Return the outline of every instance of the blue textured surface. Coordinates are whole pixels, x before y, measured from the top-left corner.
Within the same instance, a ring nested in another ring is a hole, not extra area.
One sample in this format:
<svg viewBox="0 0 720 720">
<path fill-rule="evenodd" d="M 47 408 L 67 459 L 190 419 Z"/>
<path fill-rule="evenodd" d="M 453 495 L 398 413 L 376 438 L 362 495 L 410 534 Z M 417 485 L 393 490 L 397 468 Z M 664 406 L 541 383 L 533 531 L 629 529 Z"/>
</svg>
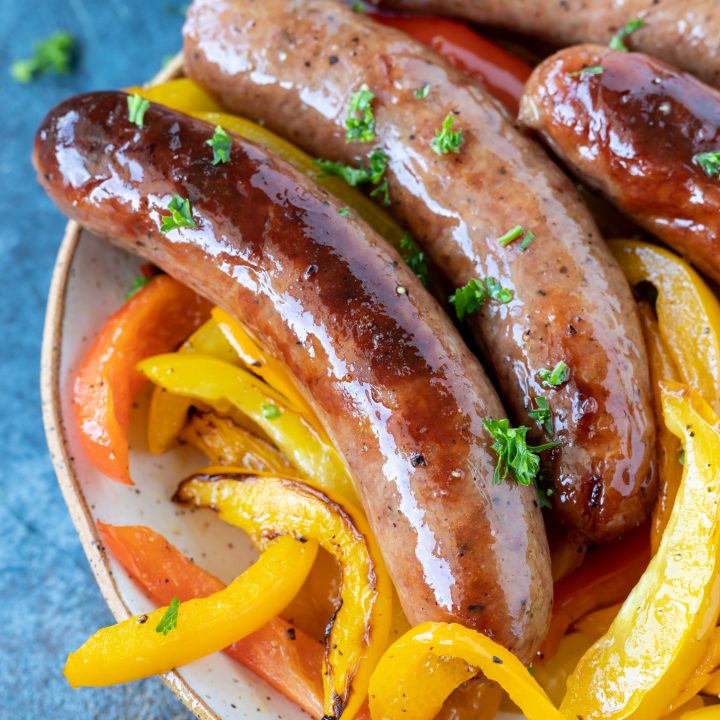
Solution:
<svg viewBox="0 0 720 720">
<path fill-rule="evenodd" d="M 43 0 L 39 3 L 0 0 L 0 217 L 2 221 L 0 264 L 4 273 L 0 311 L 0 396 L 5 409 L 0 415 L 2 454 L 0 469 L 0 718 L 104 719 L 183 720 L 192 717 L 158 679 L 115 688 L 70 690 L 61 673 L 67 651 L 77 647 L 92 630 L 113 621 L 98 591 L 55 481 L 42 430 L 38 378 L 42 323 L 52 267 L 65 222 L 36 184 L 29 158 L 33 134 L 46 111 L 61 99 L 84 90 L 123 87 L 149 78 L 161 67 L 164 58 L 180 49 L 183 3 L 158 0 Z M 33 40 L 49 35 L 59 29 L 66 29 L 78 38 L 80 50 L 75 72 L 66 78 L 44 77 L 27 86 L 16 85 L 8 76 L 12 60 L 29 56 Z"/>
</svg>

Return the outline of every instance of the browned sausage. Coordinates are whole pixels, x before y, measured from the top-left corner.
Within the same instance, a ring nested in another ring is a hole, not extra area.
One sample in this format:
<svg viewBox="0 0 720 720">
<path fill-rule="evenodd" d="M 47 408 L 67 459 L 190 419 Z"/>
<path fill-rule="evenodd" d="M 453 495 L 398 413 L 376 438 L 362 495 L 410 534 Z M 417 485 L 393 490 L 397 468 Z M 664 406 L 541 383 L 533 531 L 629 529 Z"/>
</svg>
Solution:
<svg viewBox="0 0 720 720">
<path fill-rule="evenodd" d="M 691 76 L 640 53 L 621 53 L 602 46 L 584 45 L 562 50 L 538 66 L 529 80 L 521 108 L 521 120 L 530 127 L 538 129 L 557 154 L 587 182 L 600 189 L 616 205 L 642 225 L 690 259 L 701 270 L 720 282 L 720 176 L 707 173 L 694 157 L 703 152 L 720 151 L 720 93 Z M 582 72 L 584 67 L 602 68 L 602 72 Z"/>
<path fill-rule="evenodd" d="M 246 322 L 266 347 L 287 362 L 348 463 L 410 621 L 455 620 L 489 634 L 528 661 L 547 630 L 552 593 L 548 551 L 534 489 L 509 482 L 492 485 L 496 458 L 481 424 L 485 418 L 505 416 L 499 398 L 451 323 L 397 254 L 358 217 L 339 214 L 340 203 L 301 174 L 247 141 L 234 139 L 229 163 L 214 166 L 205 141 L 213 134 L 209 125 L 156 105 L 151 107 L 140 130 L 128 121 L 126 94 L 94 93 L 68 100 L 49 114 L 37 134 L 34 159 L 42 185 L 65 213 L 93 231 L 148 259 Z M 160 233 L 161 217 L 175 194 L 189 199 L 197 227 Z"/>
<path fill-rule="evenodd" d="M 652 468 L 654 432 L 644 345 L 629 288 L 571 183 L 549 160 L 538 145 L 519 134 L 493 100 L 431 50 L 340 5 L 327 0 L 195 0 L 185 26 L 185 58 L 190 75 L 220 97 L 226 107 L 259 120 L 316 155 L 351 164 L 374 145 L 346 142 L 345 123 L 350 96 L 365 83 L 375 95 L 376 140 L 389 156 L 389 179 L 393 211 L 406 223 L 443 272 L 459 287 L 475 277 L 493 277 L 515 294 L 509 304 L 487 303 L 469 322 L 493 367 L 513 420 L 533 426 L 535 439 L 543 438 L 528 412 L 539 396 L 546 397 L 554 413 L 555 437 L 565 443 L 556 451 L 544 453 L 555 486 L 554 505 L 562 519 L 595 541 L 609 540 L 643 521 L 654 498 L 655 486 Z M 458 154 L 436 155 L 430 144 L 447 113 L 453 113 L 465 139 Z M 496 240 L 516 224 L 532 230 L 537 237 L 524 253 L 514 244 L 503 249 Z M 538 372 L 554 367 L 560 360 L 571 366 L 570 380 L 555 389 L 544 386 Z M 418 100 L 414 91 L 428 84 L 428 96 Z"/>
<path fill-rule="evenodd" d="M 643 19 L 646 24 L 625 40 L 626 47 L 649 53 L 669 63 L 688 70 L 706 82 L 720 87 L 720 3 L 714 0 L 565 0 L 380 0 L 382 5 L 428 13 L 446 14 L 508 29 L 541 38 L 557 47 L 587 42 L 605 44 L 632 19 Z"/>
</svg>

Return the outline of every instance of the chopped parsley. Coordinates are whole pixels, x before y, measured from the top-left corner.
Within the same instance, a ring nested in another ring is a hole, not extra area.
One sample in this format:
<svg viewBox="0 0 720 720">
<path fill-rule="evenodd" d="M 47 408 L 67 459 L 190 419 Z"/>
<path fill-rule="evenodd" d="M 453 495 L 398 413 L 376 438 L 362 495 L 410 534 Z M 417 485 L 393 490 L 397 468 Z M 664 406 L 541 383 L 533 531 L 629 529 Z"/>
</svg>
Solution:
<svg viewBox="0 0 720 720">
<path fill-rule="evenodd" d="M 368 157 L 368 168 L 362 163 L 355 167 L 332 161 L 317 159 L 313 162 L 322 170 L 324 175 L 330 175 L 339 177 L 352 187 L 365 184 L 372 184 L 376 186 L 369 195 L 373 196 L 382 195 L 381 203 L 386 206 L 390 204 L 389 185 L 387 179 L 383 179 L 387 166 L 387 156 L 382 149 L 377 148 Z"/>
<path fill-rule="evenodd" d="M 520 245 L 519 250 L 523 252 L 528 248 L 535 238 L 535 235 L 532 230 L 527 230 L 524 235 Z"/>
<path fill-rule="evenodd" d="M 382 205 L 386 207 L 390 205 L 390 198 L 389 183 L 386 177 L 377 187 L 375 187 L 370 193 L 370 197 L 380 196 L 380 201 Z"/>
<path fill-rule="evenodd" d="M 517 225 L 497 239 L 498 244 L 502 247 L 505 247 L 511 243 L 522 235 L 524 231 L 523 226 Z"/>
<path fill-rule="evenodd" d="M 141 129 L 144 125 L 144 115 L 150 106 L 150 102 L 136 93 L 127 97 L 128 113 L 128 118 L 130 122 L 135 124 Z"/>
<path fill-rule="evenodd" d="M 626 52 L 629 50 L 624 43 L 624 41 L 628 36 L 641 28 L 645 25 L 645 21 L 643 19 L 637 18 L 631 20 L 610 39 L 609 47 L 619 51 Z"/>
<path fill-rule="evenodd" d="M 685 450 L 682 450 L 678 456 L 678 460 L 679 464 L 684 466 L 685 462 Z"/>
<path fill-rule="evenodd" d="M 429 281 L 429 270 L 425 254 L 420 249 L 409 233 L 405 232 L 400 241 L 400 248 L 403 252 L 404 260 L 413 272 L 420 280 L 422 284 L 427 286 Z"/>
<path fill-rule="evenodd" d="M 527 445 L 526 437 L 529 427 L 525 426 L 511 427 L 508 419 L 488 419 L 483 421 L 483 426 L 494 440 L 492 447 L 498 458 L 493 478 L 494 483 L 498 484 L 510 475 L 519 485 L 532 485 L 540 470 L 539 452 L 558 446 L 560 442 L 551 442 L 536 446 Z"/>
<path fill-rule="evenodd" d="M 581 69 L 577 71 L 569 73 L 570 77 L 574 77 L 587 74 L 592 75 L 598 75 L 604 73 L 604 68 L 601 66 L 589 66 Z"/>
<path fill-rule="evenodd" d="M 548 387 L 558 387 L 568 380 L 570 372 L 570 369 L 565 362 L 560 360 L 552 370 L 542 369 L 538 371 L 538 376 L 543 384 Z"/>
<path fill-rule="evenodd" d="M 210 146 L 213 151 L 213 159 L 212 164 L 215 165 L 222 163 L 228 163 L 230 160 L 231 140 L 224 129 L 219 124 L 215 128 L 212 138 L 206 141 L 206 145 Z"/>
<path fill-rule="evenodd" d="M 552 435 L 554 431 L 553 416 L 548 402 L 546 398 L 540 396 L 535 399 L 536 408 L 529 410 L 528 415 L 537 421 L 540 426 L 544 429 L 547 434 Z"/>
<path fill-rule="evenodd" d="M 422 87 L 419 88 L 414 91 L 414 95 L 416 99 L 423 99 L 427 97 L 429 93 L 430 87 L 429 83 L 425 83 Z"/>
<path fill-rule="evenodd" d="M 448 114 L 443 121 L 441 129 L 435 131 L 435 137 L 431 144 L 432 150 L 439 155 L 451 153 L 458 153 L 463 142 L 463 134 L 462 130 L 452 130 L 455 120 L 454 114 Z"/>
<path fill-rule="evenodd" d="M 278 407 L 278 406 L 273 403 L 266 402 L 261 404 L 262 409 L 264 418 L 270 420 L 274 420 L 282 416 L 282 411 Z"/>
<path fill-rule="evenodd" d="M 33 44 L 33 56 L 28 59 L 16 60 L 11 67 L 11 76 L 16 82 L 26 84 L 31 82 L 36 76 L 51 73 L 62 75 L 68 74 L 71 70 L 73 55 L 75 47 L 75 38 L 65 31 L 60 31 L 43 40 L 37 41 Z"/>
<path fill-rule="evenodd" d="M 173 597 L 167 609 L 155 629 L 157 632 L 167 636 L 170 631 L 174 630 L 177 626 L 180 603 L 176 597 Z"/>
<path fill-rule="evenodd" d="M 352 11 L 356 13 L 363 13 L 365 12 L 365 8 L 363 3 L 361 2 L 354 2 L 352 5 Z"/>
<path fill-rule="evenodd" d="M 712 151 L 695 154 L 692 159 L 694 163 L 698 165 L 708 177 L 715 177 L 720 176 L 720 151 Z"/>
<path fill-rule="evenodd" d="M 147 285 L 150 283 L 153 278 L 151 277 L 145 277 L 141 275 L 137 275 L 132 279 L 130 289 L 125 296 L 126 301 L 131 298 Z"/>
<path fill-rule="evenodd" d="M 552 504 L 550 498 L 554 493 L 553 488 L 546 488 L 538 486 L 536 487 L 538 499 L 539 506 L 541 508 L 552 509 Z"/>
<path fill-rule="evenodd" d="M 172 199 L 167 208 L 171 214 L 162 218 L 161 231 L 166 233 L 172 230 L 184 227 L 195 227 L 197 226 L 192 217 L 190 203 L 188 199 L 184 199 L 176 194 Z"/>
<path fill-rule="evenodd" d="M 478 278 L 473 278 L 464 286 L 458 289 L 449 298 L 450 303 L 454 306 L 457 318 L 461 321 L 469 315 L 478 311 L 486 299 L 490 298 L 502 303 L 510 302 L 513 297 L 512 291 L 501 286 L 494 278 L 488 277 L 484 281 Z"/>
<path fill-rule="evenodd" d="M 360 89 L 351 96 L 348 112 L 345 123 L 346 127 L 346 141 L 351 142 L 355 141 L 362 142 L 372 142 L 375 137 L 375 121 L 372 108 L 372 102 L 375 96 L 368 88 L 367 84 L 363 84 Z"/>
<path fill-rule="evenodd" d="M 342 207 L 338 209 L 338 214 L 349 217 L 351 216 L 351 212 L 349 208 L 347 207 Z"/>
</svg>

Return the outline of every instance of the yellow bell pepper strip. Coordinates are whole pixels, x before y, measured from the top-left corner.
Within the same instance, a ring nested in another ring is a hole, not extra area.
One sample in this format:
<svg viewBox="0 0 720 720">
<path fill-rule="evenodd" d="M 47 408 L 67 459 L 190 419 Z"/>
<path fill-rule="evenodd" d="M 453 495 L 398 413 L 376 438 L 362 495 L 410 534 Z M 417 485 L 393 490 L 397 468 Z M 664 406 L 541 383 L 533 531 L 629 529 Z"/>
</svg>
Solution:
<svg viewBox="0 0 720 720">
<path fill-rule="evenodd" d="M 259 531 L 269 536 L 279 533 L 289 533 L 296 537 L 312 538 L 337 559 L 341 570 L 339 605 L 326 630 L 323 678 L 325 692 L 325 720 L 352 720 L 365 699 L 370 675 L 386 646 L 391 619 L 392 586 L 378 549 L 371 536 L 367 522 L 360 511 L 347 504 L 342 506 L 331 496 L 295 479 L 247 474 L 219 469 L 194 474 L 180 485 L 174 499 L 181 502 L 215 509 L 222 520 L 252 532 Z M 259 496 L 268 510 L 260 517 L 256 511 Z"/>
<path fill-rule="evenodd" d="M 686 683 L 678 696 L 672 701 L 667 709 L 670 712 L 681 708 L 693 697 L 705 688 L 720 664 L 720 628 L 716 627 L 713 631 L 707 651 L 701 661 L 694 669 L 691 677 Z"/>
<path fill-rule="evenodd" d="M 155 387 L 151 398 L 148 417 L 148 448 L 152 454 L 162 454 L 170 449 L 176 442 L 182 429 L 186 424 L 192 401 L 186 397 L 172 394 L 159 387 Z M 237 353 L 227 340 L 217 324 L 211 319 L 198 328 L 183 344 L 177 352 L 186 353 L 195 352 L 211 356 L 232 364 L 238 364 Z"/>
<path fill-rule="evenodd" d="M 223 415 L 230 406 L 249 416 L 287 457 L 302 477 L 355 503 L 356 495 L 350 475 L 343 460 L 334 448 L 322 440 L 310 425 L 296 412 L 283 408 L 277 400 L 269 395 L 269 386 L 240 368 L 207 356 L 175 353 L 156 356 L 142 362 L 138 367 L 151 381 L 172 393 L 206 403 Z"/>
<path fill-rule="evenodd" d="M 187 114 L 202 112 L 220 112 L 222 108 L 214 98 L 203 88 L 188 78 L 184 77 L 171 80 L 161 84 L 144 87 L 132 87 L 125 90 L 129 94 L 137 94 L 152 102 L 161 104 Z"/>
<path fill-rule="evenodd" d="M 444 703 L 435 720 L 494 720 L 499 711 L 503 697 L 502 689 L 495 683 L 479 678 L 474 678 L 464 683 L 454 690 Z"/>
<path fill-rule="evenodd" d="M 703 694 L 716 697 L 720 697 L 720 670 L 717 670 L 711 674 L 708 680 L 702 689 Z"/>
<path fill-rule="evenodd" d="M 696 696 L 681 708 L 666 715 L 662 716 L 662 720 L 682 720 L 687 717 L 689 712 L 695 710 L 705 707 L 703 700 L 700 697 Z"/>
<path fill-rule="evenodd" d="M 628 597 L 608 632 L 584 655 L 568 682 L 568 689 L 560 710 L 569 718 L 582 717 L 586 720 L 655 719 L 664 712 L 706 654 L 720 609 L 720 419 L 696 391 L 669 381 L 661 386 L 665 422 L 671 431 L 684 442 L 685 458 L 683 477 L 669 521 L 657 552 L 640 580 Z"/>
<path fill-rule="evenodd" d="M 134 367 L 139 360 L 157 353 L 173 350 L 209 316 L 210 304 L 191 290 L 167 275 L 160 275 L 127 300 L 123 306 L 107 319 L 80 366 L 73 387 L 73 410 L 81 442 L 92 464 L 110 478 L 125 484 L 132 484 L 129 472 L 128 430 L 133 399 L 146 380 Z"/>
<path fill-rule="evenodd" d="M 601 638 L 608 631 L 616 617 L 622 606 L 622 602 L 589 613 L 573 624 L 574 629 L 586 635 L 594 640 Z"/>
<path fill-rule="evenodd" d="M 134 617 L 98 631 L 77 650 L 69 655 L 65 668 L 65 676 L 72 687 L 87 686 L 104 686 L 127 682 L 165 672 L 220 650 L 261 627 L 281 611 L 302 586 L 315 558 L 317 544 L 313 542 L 300 542 L 293 537 L 283 536 L 270 543 L 255 563 L 227 587 L 208 597 L 181 603 L 177 609 L 176 622 L 165 632 L 160 624 L 168 612 L 167 607 Z M 268 512 L 267 506 L 258 497 L 254 512 Z"/>
<path fill-rule="evenodd" d="M 271 445 L 238 426 L 231 420 L 212 413 L 196 413 L 190 420 L 180 433 L 180 438 L 203 452 L 214 465 L 228 465 L 237 466 L 256 471 L 283 474 L 292 474 L 292 466 L 284 455 Z"/>
<path fill-rule="evenodd" d="M 701 707 L 687 711 L 682 712 L 680 716 L 680 720 L 720 720 L 720 707 L 716 705 L 713 706 Z M 669 715 L 662 719 L 665 720 L 670 720 Z"/>
<path fill-rule="evenodd" d="M 554 705 L 559 706 L 565 694 L 567 680 L 574 670 L 579 660 L 593 643 L 595 639 L 581 632 L 571 632 L 562 637 L 556 652 L 549 658 L 533 664 L 532 675 L 548 696 Z"/>
<path fill-rule="evenodd" d="M 219 307 L 215 307 L 212 311 L 212 317 L 228 342 L 233 348 L 252 373 L 257 375 L 283 396 L 285 405 L 299 413 L 326 439 L 328 439 L 317 417 L 297 387 L 295 381 L 286 365 L 264 352 L 247 331 L 241 323 Z"/>
<path fill-rule="evenodd" d="M 497 682 L 529 720 L 564 720 L 560 714 L 523 664 L 510 652 L 483 634 L 454 623 L 425 622 L 412 629 L 392 645 L 383 656 L 371 678 L 369 693 L 370 714 L 373 720 L 397 720 L 401 718 L 417 720 L 432 720 L 439 704 L 463 679 L 454 661 L 461 661 L 470 666 L 466 672 L 481 672 L 490 680 Z M 432 665 L 433 673 L 422 672 L 428 665 L 428 655 L 438 657 L 442 661 Z M 431 683 L 433 690 L 432 697 L 425 690 Z"/>
<path fill-rule="evenodd" d="M 652 514 L 650 539 L 652 554 L 656 552 L 669 518 L 682 475 L 682 465 L 680 461 L 681 445 L 679 440 L 672 434 L 663 421 L 663 417 L 660 385 L 663 381 L 680 379 L 674 363 L 661 338 L 658 323 L 649 305 L 643 301 L 638 308 L 648 356 L 651 383 L 653 388 L 653 406 L 657 430 L 657 438 L 656 442 L 659 480 L 658 498 Z"/>
<path fill-rule="evenodd" d="M 616 240 L 608 244 L 632 286 L 642 282 L 650 282 L 658 292 L 656 304 L 660 335 L 684 383 L 697 390 L 716 412 L 720 412 L 720 304 L 714 294 L 696 271 L 671 251 L 646 243 L 626 240 Z"/>
</svg>

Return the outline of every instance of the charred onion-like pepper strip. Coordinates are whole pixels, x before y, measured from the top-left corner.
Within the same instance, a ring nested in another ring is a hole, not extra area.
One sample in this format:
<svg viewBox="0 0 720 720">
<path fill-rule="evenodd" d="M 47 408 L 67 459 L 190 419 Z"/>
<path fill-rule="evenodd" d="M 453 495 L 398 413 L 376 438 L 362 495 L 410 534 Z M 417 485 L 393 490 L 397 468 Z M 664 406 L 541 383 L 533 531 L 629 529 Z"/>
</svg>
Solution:
<svg viewBox="0 0 720 720">
<path fill-rule="evenodd" d="M 131 484 L 128 463 L 128 429 L 133 398 L 145 381 L 144 376 L 135 368 L 139 361 L 152 355 L 173 350 L 209 316 L 211 304 L 169 276 L 163 275 L 157 277 L 133 296 L 105 322 L 79 369 L 73 388 L 73 409 L 81 441 L 93 465 L 110 478 L 122 483 Z"/>
<path fill-rule="evenodd" d="M 273 618 L 263 627 L 227 648 L 225 652 L 231 657 L 253 671 L 289 699 L 296 703 L 312 717 L 320 717 L 323 712 L 323 690 L 320 670 L 323 659 L 323 645 L 280 618 Z M 114 557 L 140 586 L 157 604 L 168 605 L 174 596 L 182 602 L 198 597 L 206 597 L 226 587 L 221 581 L 200 568 L 166 540 L 163 536 L 144 526 L 120 527 L 97 523 L 103 542 Z M 355 719 L 369 720 L 369 713 L 364 706 Z"/>
<path fill-rule="evenodd" d="M 323 440 L 299 414 L 282 406 L 277 398 L 269 395 L 269 386 L 240 368 L 213 358 L 195 353 L 187 354 L 176 353 L 155 356 L 139 364 L 139 369 L 153 382 L 171 393 L 205 403 L 224 415 L 228 409 L 233 408 L 246 415 L 257 424 L 286 456 L 301 475 L 316 484 L 355 502 L 356 494 L 347 467 L 335 449 Z"/>
<path fill-rule="evenodd" d="M 71 686 L 103 686 L 127 682 L 165 672 L 220 650 L 258 629 L 283 610 L 304 583 L 314 561 L 317 549 L 316 542 L 300 542 L 293 537 L 283 536 L 270 542 L 257 561 L 229 585 L 210 596 L 181 603 L 177 612 L 177 624 L 167 632 L 161 632 L 158 627 L 169 608 L 161 608 L 147 614 L 136 616 L 98 631 L 77 650 L 69 655 L 65 668 L 65 675 Z M 253 508 L 256 513 L 272 511 L 263 502 L 263 497 L 256 497 Z"/>
<path fill-rule="evenodd" d="M 720 419 L 696 391 L 674 383 L 665 383 L 662 395 L 665 421 L 671 431 L 683 441 L 685 456 L 683 477 L 669 521 L 657 552 L 639 582 L 628 597 L 609 630 L 583 657 L 569 680 L 561 711 L 569 718 L 616 720 L 623 718 L 655 718 L 661 716 L 707 653 L 720 608 Z"/>
<path fill-rule="evenodd" d="M 643 525 L 624 538 L 610 545 L 603 546 L 588 554 L 582 567 L 555 583 L 553 611 L 550 627 L 540 651 L 541 656 L 550 657 L 554 654 L 562 637 L 571 625 L 591 611 L 624 600 L 642 575 L 650 559 L 649 535 L 647 525 Z"/>
<path fill-rule="evenodd" d="M 357 509 L 342 506 L 322 492 L 294 479 L 238 473 L 220 469 L 194 475 L 180 485 L 175 496 L 176 501 L 215 509 L 224 521 L 245 529 L 249 524 L 267 535 L 283 532 L 314 539 L 338 560 L 341 570 L 339 606 L 327 629 L 324 660 L 325 717 L 352 719 L 364 701 L 370 675 L 387 644 L 391 619 L 392 587 L 379 552 L 372 539 L 365 519 Z M 255 514 L 256 497 L 262 497 L 268 511 L 261 517 Z"/>
<path fill-rule="evenodd" d="M 415 720 L 431 720 L 442 701 L 470 673 L 482 672 L 487 678 L 498 683 L 529 720 L 564 720 L 523 664 L 511 653 L 485 635 L 457 624 L 427 622 L 413 628 L 392 645 L 383 656 L 371 678 L 369 693 L 370 712 L 373 720 L 396 720 L 411 718 Z M 431 655 L 442 660 L 432 665 L 432 673 L 424 672 Z"/>
<path fill-rule="evenodd" d="M 720 304 L 714 294 L 694 269 L 675 254 L 657 246 L 637 241 L 617 240 L 608 244 L 632 286 L 647 281 L 654 286 L 658 294 L 656 305 L 660 335 L 684 383 L 697 390 L 716 412 L 720 412 Z"/>
</svg>

